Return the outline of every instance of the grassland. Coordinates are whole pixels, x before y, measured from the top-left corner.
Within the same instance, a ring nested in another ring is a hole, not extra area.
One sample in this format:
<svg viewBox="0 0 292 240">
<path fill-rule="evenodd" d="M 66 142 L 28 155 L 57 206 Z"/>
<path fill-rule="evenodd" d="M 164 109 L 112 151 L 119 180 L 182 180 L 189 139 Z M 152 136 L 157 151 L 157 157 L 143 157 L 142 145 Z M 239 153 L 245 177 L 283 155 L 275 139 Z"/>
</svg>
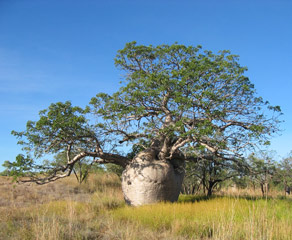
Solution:
<svg viewBox="0 0 292 240">
<path fill-rule="evenodd" d="M 0 177 L 0 239 L 39 239 L 43 240 L 52 239 L 159 239 L 169 239 L 173 240 L 188 239 L 252 239 L 256 240 L 267 239 L 292 239 L 292 202 L 290 198 L 280 198 L 276 196 L 267 200 L 256 197 L 256 193 L 247 193 L 233 192 L 233 197 L 219 196 L 210 199 L 206 199 L 199 196 L 181 196 L 179 203 L 162 203 L 138 207 L 129 207 L 124 204 L 119 178 L 110 174 L 91 174 L 87 182 L 81 185 L 72 177 L 42 186 L 31 184 L 11 184 L 11 179 Z"/>
</svg>

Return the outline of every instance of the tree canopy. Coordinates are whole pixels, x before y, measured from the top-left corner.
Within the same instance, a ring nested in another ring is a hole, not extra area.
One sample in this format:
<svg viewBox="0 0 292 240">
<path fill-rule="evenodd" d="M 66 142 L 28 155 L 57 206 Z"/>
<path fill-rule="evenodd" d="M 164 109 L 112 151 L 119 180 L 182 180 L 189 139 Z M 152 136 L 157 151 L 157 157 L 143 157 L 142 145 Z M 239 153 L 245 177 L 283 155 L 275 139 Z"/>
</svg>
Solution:
<svg viewBox="0 0 292 240">
<path fill-rule="evenodd" d="M 208 159 L 218 158 L 237 161 L 242 155 L 247 150 L 261 144 L 268 144 L 272 134 L 278 131 L 279 116 L 281 112 L 280 107 L 274 107 L 257 95 L 254 86 L 244 74 L 247 69 L 239 65 L 238 56 L 232 54 L 228 51 L 220 51 L 217 55 L 200 47 L 186 46 L 177 44 L 153 46 L 137 45 L 135 41 L 126 44 L 125 48 L 119 51 L 115 59 L 115 64 L 124 73 L 124 80 L 119 90 L 113 94 L 100 93 L 91 99 L 90 106 L 84 109 L 72 106 L 70 102 L 51 104 L 49 108 L 40 112 L 40 117 L 38 121 L 28 121 L 26 131 L 13 133 L 28 152 L 38 158 L 48 153 L 55 154 L 62 151 L 67 151 L 67 164 L 57 168 L 39 182 L 51 181 L 70 174 L 75 163 L 86 157 L 92 157 L 96 163 L 112 163 L 125 166 L 133 160 L 129 154 L 121 154 L 118 150 L 129 144 L 142 151 L 147 149 L 153 151 L 156 159 L 161 161 Z M 87 117 L 87 113 L 93 113 L 98 123 L 90 123 Z"/>
<path fill-rule="evenodd" d="M 132 141 L 143 138 L 153 143 L 156 139 L 161 144 L 160 159 L 170 159 L 176 151 L 187 144 L 191 144 L 194 149 L 205 148 L 216 155 L 225 156 L 239 153 L 254 145 L 254 143 L 268 143 L 266 137 L 277 131 L 277 120 L 275 115 L 265 115 L 264 111 L 268 109 L 274 112 L 280 112 L 280 108 L 271 106 L 260 97 L 257 97 L 254 86 L 244 74 L 246 68 L 239 65 L 237 55 L 231 55 L 229 51 L 222 51 L 215 55 L 210 51 L 202 51 L 200 46 L 196 47 L 191 46 L 187 47 L 183 45 L 138 46 L 133 42 L 126 44 L 125 48 L 119 51 L 115 60 L 116 66 L 122 69 L 125 73 L 125 84 L 114 95 L 99 94 L 91 100 L 95 112 L 109 121 L 101 127 L 122 137 L 121 142 Z"/>
</svg>

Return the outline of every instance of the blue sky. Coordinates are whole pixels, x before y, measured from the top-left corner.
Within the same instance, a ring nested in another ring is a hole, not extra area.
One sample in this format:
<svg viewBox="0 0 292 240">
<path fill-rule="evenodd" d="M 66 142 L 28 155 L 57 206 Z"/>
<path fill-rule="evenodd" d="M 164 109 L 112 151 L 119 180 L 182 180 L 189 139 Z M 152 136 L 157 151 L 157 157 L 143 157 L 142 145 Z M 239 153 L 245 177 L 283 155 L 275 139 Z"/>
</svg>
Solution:
<svg viewBox="0 0 292 240">
<path fill-rule="evenodd" d="M 240 64 L 249 68 L 247 75 L 254 84 L 259 95 L 274 105 L 280 105 L 284 114 L 282 118 L 285 122 L 281 125 L 282 135 L 273 139 L 271 149 L 276 150 L 280 156 L 285 157 L 292 149 L 291 141 L 292 137 L 292 26 L 292 1 L 288 0 L 228 0 L 190 0 L 112 0 L 108 1 L 96 0 L 75 1 L 71 0 L 52 0 L 48 1 L 36 0 L 0 0 L 0 153 L 0 166 L 6 160 L 14 160 L 20 149 L 15 138 L 10 134 L 11 130 L 23 131 L 27 120 L 36 120 L 39 111 L 46 108 L 53 102 L 71 100 L 74 105 L 85 106 L 96 93 L 101 92 L 110 93 L 118 89 L 121 73 L 115 68 L 113 60 L 118 50 L 124 47 L 125 43 L 135 40 L 140 44 L 171 44 L 175 42 L 188 45 L 201 45 L 206 49 L 216 52 L 228 48 L 232 53 L 240 55 Z"/>
</svg>

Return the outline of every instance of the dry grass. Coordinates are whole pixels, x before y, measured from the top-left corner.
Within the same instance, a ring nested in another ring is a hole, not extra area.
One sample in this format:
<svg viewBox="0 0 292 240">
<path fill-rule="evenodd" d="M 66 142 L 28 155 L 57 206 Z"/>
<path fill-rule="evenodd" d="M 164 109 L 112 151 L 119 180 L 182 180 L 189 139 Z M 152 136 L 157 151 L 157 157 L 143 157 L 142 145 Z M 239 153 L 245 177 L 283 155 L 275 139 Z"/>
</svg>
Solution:
<svg viewBox="0 0 292 240">
<path fill-rule="evenodd" d="M 86 185 L 79 185 L 73 177 L 61 180 L 56 182 L 41 186 L 33 184 L 11 184 L 10 180 L 6 178 L 1 178 L 0 190 L 1 194 L 0 217 L 0 239 L 100 239 L 102 226 L 102 216 L 106 210 L 124 204 L 118 178 L 112 175 L 104 174 L 91 175 Z"/>
<path fill-rule="evenodd" d="M 21 207 L 28 206 L 32 204 L 41 204 L 52 201 L 59 200 L 65 200 L 74 198 L 74 200 L 79 201 L 83 200 L 88 199 L 90 194 L 86 191 L 82 191 L 80 187 L 75 183 L 74 178 L 62 179 L 62 180 L 44 185 L 37 185 L 32 183 L 28 183 L 22 184 L 12 183 L 12 178 L 4 177 L 0 177 L 0 188 L 1 194 L 0 203 L 0 207 L 4 206 L 15 207 Z"/>
<path fill-rule="evenodd" d="M 118 239 L 132 240 L 137 239 L 181 239 L 171 237 L 168 232 L 156 232 L 136 224 L 129 221 L 117 220 L 108 212 L 110 210 L 124 206 L 124 202 L 119 179 L 117 176 L 109 174 L 92 174 L 85 184 L 79 185 L 73 177 L 65 179 L 45 185 L 40 186 L 33 184 L 20 184 L 11 183 L 11 179 L 4 177 L 0 177 L 0 240 L 15 239 L 23 240 L 30 239 L 46 240 L 79 239 L 103 239 L 107 240 Z"/>
<path fill-rule="evenodd" d="M 201 197 L 187 196 L 182 196 L 178 204 L 162 203 L 139 207 L 131 207 L 125 206 L 121 190 L 120 181 L 117 176 L 109 174 L 92 174 L 85 184 L 79 185 L 76 180 L 72 177 L 42 186 L 31 184 L 11 184 L 11 180 L 5 177 L 0 178 L 0 240 L 19 239 L 23 240 L 30 239 L 47 240 L 54 239 L 58 240 L 67 239 L 102 239 L 106 240 L 119 239 L 132 240 L 141 239 L 168 239 L 172 240 L 195 239 L 253 239 L 257 240 L 266 239 L 292 239 L 292 203 L 291 199 L 250 200 L 240 197 L 251 193 L 238 191 L 233 193 L 234 197 L 219 197 L 207 200 Z"/>
<path fill-rule="evenodd" d="M 229 188 L 224 188 L 219 191 L 216 195 L 223 196 L 241 197 L 245 197 L 250 198 L 250 197 L 255 198 L 262 198 L 262 196 L 263 196 L 261 191 L 260 188 L 245 188 L 227 187 Z M 284 191 L 280 192 L 276 189 L 269 189 L 268 196 L 268 198 L 273 198 L 284 197 L 286 196 Z"/>
</svg>

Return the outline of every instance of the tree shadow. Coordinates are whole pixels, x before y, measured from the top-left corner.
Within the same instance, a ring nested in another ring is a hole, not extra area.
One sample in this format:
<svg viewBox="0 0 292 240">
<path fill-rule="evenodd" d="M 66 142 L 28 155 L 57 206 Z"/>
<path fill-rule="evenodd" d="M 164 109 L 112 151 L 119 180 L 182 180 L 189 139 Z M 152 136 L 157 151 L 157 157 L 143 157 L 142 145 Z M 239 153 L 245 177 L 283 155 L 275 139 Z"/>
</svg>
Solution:
<svg viewBox="0 0 292 240">
<path fill-rule="evenodd" d="M 178 203 L 193 203 L 203 201 L 208 201 L 214 199 L 230 198 L 233 199 L 242 199 L 250 201 L 267 200 L 267 201 L 274 200 L 284 200 L 292 203 L 292 198 L 291 198 L 284 196 L 269 197 L 251 196 L 248 195 L 244 196 L 223 195 L 213 195 L 209 197 L 205 195 L 185 195 L 181 194 L 179 197 Z"/>
<path fill-rule="evenodd" d="M 179 196 L 178 203 L 191 203 L 203 201 L 207 201 L 213 199 L 218 197 L 214 196 L 209 197 L 205 195 L 186 195 L 182 194 Z"/>
</svg>

